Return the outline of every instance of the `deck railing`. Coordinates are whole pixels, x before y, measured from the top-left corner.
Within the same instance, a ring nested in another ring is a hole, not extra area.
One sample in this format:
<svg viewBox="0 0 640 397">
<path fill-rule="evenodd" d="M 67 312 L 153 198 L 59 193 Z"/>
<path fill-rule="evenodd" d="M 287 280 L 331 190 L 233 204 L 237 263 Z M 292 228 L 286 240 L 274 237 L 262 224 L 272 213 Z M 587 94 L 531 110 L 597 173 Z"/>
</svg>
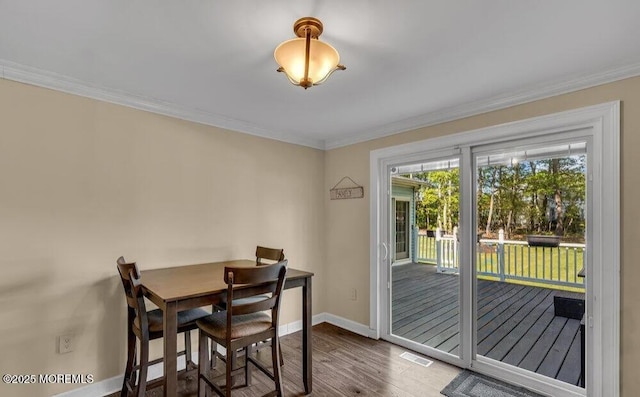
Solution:
<svg viewBox="0 0 640 397">
<path fill-rule="evenodd" d="M 476 258 L 476 271 L 478 275 L 495 277 L 502 281 L 507 279 L 580 288 L 584 288 L 584 281 L 577 273 L 583 268 L 585 256 L 585 245 L 562 243 L 557 247 L 549 247 L 529 246 L 527 241 L 480 239 L 477 241 Z M 456 236 L 440 236 L 436 233 L 434 237 L 418 234 L 417 255 L 418 261 L 436 264 L 438 272 L 458 272 L 459 262 L 459 243 Z"/>
</svg>

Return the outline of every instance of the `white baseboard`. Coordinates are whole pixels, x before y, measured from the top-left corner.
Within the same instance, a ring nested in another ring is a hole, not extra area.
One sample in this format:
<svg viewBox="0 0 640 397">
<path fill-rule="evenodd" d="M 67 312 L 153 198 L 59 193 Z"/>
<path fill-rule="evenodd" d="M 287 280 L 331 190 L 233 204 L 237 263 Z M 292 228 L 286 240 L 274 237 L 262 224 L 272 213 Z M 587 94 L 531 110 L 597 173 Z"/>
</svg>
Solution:
<svg viewBox="0 0 640 397">
<path fill-rule="evenodd" d="M 369 328 L 369 326 L 338 316 L 328 313 L 323 313 L 325 317 L 324 322 L 334 325 L 341 328 L 352 332 L 362 336 L 375 339 L 374 331 Z"/>
<path fill-rule="evenodd" d="M 53 397 L 101 397 L 121 391 L 124 374 L 120 374 L 120 375 L 91 384 L 59 394 L 52 396 Z M 163 363 L 161 362 L 156 364 L 149 366 L 147 374 L 147 382 L 162 377 L 164 372 Z M 181 370 L 185 368 L 185 356 L 179 356 L 177 363 L 178 370 Z M 197 353 L 193 356 L 193 360 L 197 365 Z"/>
<path fill-rule="evenodd" d="M 55 395 L 52 397 L 101 397 L 121 391 L 122 381 L 124 375 L 119 375 L 95 383 Z"/>
<path fill-rule="evenodd" d="M 102 397 L 120 391 L 122 384 L 123 374 L 59 394 L 51 397 Z M 370 337 L 371 332 L 368 326 L 328 313 L 320 313 L 312 317 L 312 325 L 316 325 L 325 322 L 366 337 Z M 302 320 L 292 322 L 279 326 L 280 335 L 283 336 L 302 330 Z M 159 363 L 149 367 L 147 379 L 152 380 L 163 376 L 163 363 Z M 183 355 L 178 358 L 178 369 L 183 369 L 185 365 L 185 359 Z M 197 365 L 197 354 L 195 354 L 192 359 Z"/>
<path fill-rule="evenodd" d="M 302 321 L 298 320 L 293 322 L 282 325 L 279 326 L 279 330 L 280 336 L 283 336 L 303 330 L 302 329 Z M 325 319 L 326 313 L 321 313 L 316 315 L 312 316 L 312 325 L 316 325 L 326 321 Z"/>
</svg>

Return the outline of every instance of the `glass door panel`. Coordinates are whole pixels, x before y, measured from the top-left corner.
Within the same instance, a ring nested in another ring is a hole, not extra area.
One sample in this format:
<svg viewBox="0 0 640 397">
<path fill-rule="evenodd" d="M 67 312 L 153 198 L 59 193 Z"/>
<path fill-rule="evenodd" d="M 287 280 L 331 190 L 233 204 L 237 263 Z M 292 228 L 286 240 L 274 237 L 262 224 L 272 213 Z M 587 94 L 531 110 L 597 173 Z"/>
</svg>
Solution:
<svg viewBox="0 0 640 397">
<path fill-rule="evenodd" d="M 580 272 L 586 261 L 587 152 L 586 142 L 553 143 L 517 147 L 508 143 L 502 148 L 475 154 L 476 190 L 476 222 L 477 238 L 475 254 L 475 312 L 476 318 L 475 341 L 477 355 L 575 385 L 584 387 L 584 328 L 581 324 L 585 311 L 585 284 Z"/>
<path fill-rule="evenodd" d="M 390 177 L 391 189 L 392 215 L 390 219 L 391 240 L 395 246 L 395 256 L 390 269 L 390 282 L 391 335 L 398 337 L 410 344 L 415 343 L 459 357 L 460 333 L 460 318 L 458 262 L 459 241 L 458 235 L 460 177 L 457 158 L 441 160 L 393 167 Z"/>
</svg>

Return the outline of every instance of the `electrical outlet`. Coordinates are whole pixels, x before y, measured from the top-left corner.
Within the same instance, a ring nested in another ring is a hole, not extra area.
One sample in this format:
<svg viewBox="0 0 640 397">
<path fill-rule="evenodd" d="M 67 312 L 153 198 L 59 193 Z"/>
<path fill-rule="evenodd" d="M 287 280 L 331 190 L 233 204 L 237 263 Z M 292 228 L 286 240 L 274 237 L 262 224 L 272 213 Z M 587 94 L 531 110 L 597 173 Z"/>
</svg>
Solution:
<svg viewBox="0 0 640 397">
<path fill-rule="evenodd" d="M 58 337 L 58 352 L 59 354 L 63 354 L 68 353 L 73 351 L 74 344 L 73 343 L 73 336 L 71 335 L 63 335 Z"/>
<path fill-rule="evenodd" d="M 352 301 L 356 301 L 357 299 L 357 290 L 356 288 L 352 288 L 351 291 L 350 298 Z"/>
</svg>

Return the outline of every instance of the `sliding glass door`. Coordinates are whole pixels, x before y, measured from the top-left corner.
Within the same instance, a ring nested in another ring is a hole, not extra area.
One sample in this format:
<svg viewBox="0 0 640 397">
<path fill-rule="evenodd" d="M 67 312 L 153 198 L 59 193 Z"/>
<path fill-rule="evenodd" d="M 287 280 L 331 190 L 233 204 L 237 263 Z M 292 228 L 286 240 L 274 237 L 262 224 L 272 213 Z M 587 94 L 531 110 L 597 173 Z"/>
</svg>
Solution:
<svg viewBox="0 0 640 397">
<path fill-rule="evenodd" d="M 616 395 L 619 357 L 619 189 L 617 104 L 607 104 L 555 115 L 374 151 L 371 155 L 371 329 L 374 334 L 428 356 L 555 396 Z"/>
<path fill-rule="evenodd" d="M 473 152 L 476 187 L 475 194 L 477 240 L 475 244 L 475 302 L 474 307 L 476 360 L 484 360 L 497 366 L 514 367 L 579 387 L 584 387 L 585 301 L 584 267 L 587 262 L 587 236 L 589 205 L 587 194 L 587 141 L 580 139 L 550 142 L 507 142 L 503 144 L 474 148 Z"/>
</svg>

